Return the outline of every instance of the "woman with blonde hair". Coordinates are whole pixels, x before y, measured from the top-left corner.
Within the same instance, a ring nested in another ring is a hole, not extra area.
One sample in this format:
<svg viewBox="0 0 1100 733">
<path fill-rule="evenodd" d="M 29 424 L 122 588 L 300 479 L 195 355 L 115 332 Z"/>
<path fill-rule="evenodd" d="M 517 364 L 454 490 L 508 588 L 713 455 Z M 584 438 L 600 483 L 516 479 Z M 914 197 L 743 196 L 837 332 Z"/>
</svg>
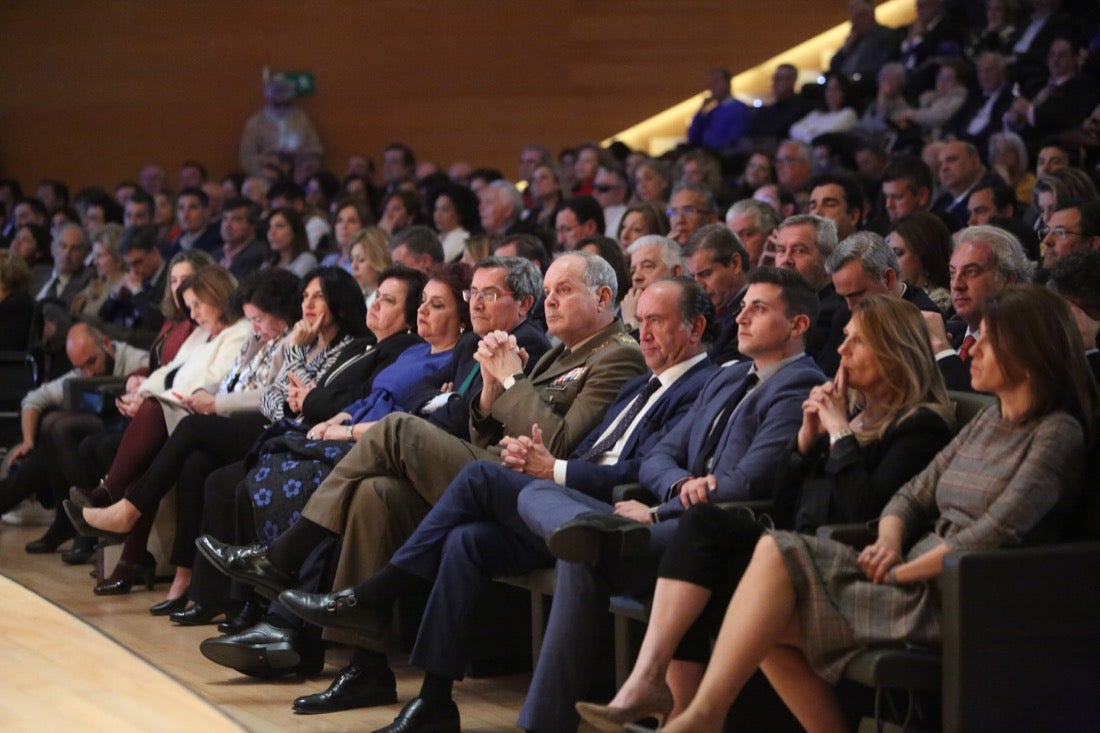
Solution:
<svg viewBox="0 0 1100 733">
<path fill-rule="evenodd" d="M 375 297 L 380 273 L 392 265 L 392 260 L 388 244 L 389 236 L 381 228 L 371 226 L 362 230 L 352 238 L 349 246 L 350 264 L 350 271 L 363 293 L 367 308 L 372 304 Z"/>
<path fill-rule="evenodd" d="M 119 242 L 123 229 L 121 225 L 114 223 L 109 223 L 90 232 L 89 240 L 92 245 L 92 258 L 96 274 L 84 289 L 77 293 L 70 305 L 70 313 L 76 316 L 97 317 L 101 307 L 110 295 L 116 291 L 122 282 L 126 273 L 126 265 L 119 251 Z"/>
</svg>

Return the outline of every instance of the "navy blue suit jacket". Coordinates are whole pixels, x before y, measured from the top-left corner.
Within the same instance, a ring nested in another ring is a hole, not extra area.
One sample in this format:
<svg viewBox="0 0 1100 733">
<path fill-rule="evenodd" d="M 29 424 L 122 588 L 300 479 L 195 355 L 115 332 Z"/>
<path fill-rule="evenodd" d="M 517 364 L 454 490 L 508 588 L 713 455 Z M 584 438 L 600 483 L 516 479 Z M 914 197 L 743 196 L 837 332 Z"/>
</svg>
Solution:
<svg viewBox="0 0 1100 733">
<path fill-rule="evenodd" d="M 717 502 L 769 497 L 772 492 L 772 479 L 779 463 L 785 456 L 790 441 L 797 433 L 802 422 L 802 404 L 813 387 L 825 382 L 825 375 L 808 355 L 803 355 L 784 367 L 746 395 L 727 424 L 719 442 L 712 471 L 718 482 L 712 500 Z M 680 422 L 652 451 L 640 467 L 639 476 L 643 486 L 663 500 L 671 487 L 679 481 L 691 477 L 690 469 L 704 445 L 710 428 L 732 394 L 738 391 L 752 366 L 752 362 L 740 362 L 721 369 L 708 381 L 691 409 L 692 418 Z M 669 499 L 657 511 L 661 520 L 677 516 L 685 511 L 677 495 Z"/>
<path fill-rule="evenodd" d="M 599 465 L 581 458 L 644 387 L 652 375 L 648 372 L 626 383 L 608 410 L 603 420 L 569 456 L 566 473 L 566 486 L 576 489 L 596 498 L 610 502 L 612 489 L 617 484 L 636 481 L 642 460 L 661 439 L 690 411 L 701 388 L 717 370 L 717 366 L 707 358 L 696 364 L 671 385 L 644 416 L 635 430 L 630 434 L 616 463 L 609 465 Z"/>
</svg>

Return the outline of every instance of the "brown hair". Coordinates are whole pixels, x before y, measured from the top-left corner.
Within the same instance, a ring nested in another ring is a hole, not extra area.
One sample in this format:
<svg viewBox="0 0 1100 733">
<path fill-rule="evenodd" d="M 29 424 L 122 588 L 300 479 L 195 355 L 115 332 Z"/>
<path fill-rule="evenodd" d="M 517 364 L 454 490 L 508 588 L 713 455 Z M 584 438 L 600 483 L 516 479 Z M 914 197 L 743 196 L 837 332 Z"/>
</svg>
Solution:
<svg viewBox="0 0 1100 733">
<path fill-rule="evenodd" d="M 1074 318 L 1062 298 L 1043 287 L 1032 285 L 1013 285 L 987 297 L 982 305 L 983 335 L 988 338 L 1000 365 L 1009 379 L 1027 380 L 1034 398 L 1032 406 L 1023 417 L 1027 419 L 1038 418 L 1057 411 L 1066 412 L 1077 419 L 1085 432 L 1087 443 L 1093 439 L 1100 397 L 1095 379 L 1085 357 L 1085 348 Z"/>
<path fill-rule="evenodd" d="M 240 307 L 233 296 L 237 288 L 237 279 L 226 269 L 216 265 L 200 268 L 179 286 L 180 295 L 188 290 L 193 291 L 194 296 L 206 304 L 220 310 L 222 323 L 227 325 L 233 323 L 241 317 Z"/>
</svg>

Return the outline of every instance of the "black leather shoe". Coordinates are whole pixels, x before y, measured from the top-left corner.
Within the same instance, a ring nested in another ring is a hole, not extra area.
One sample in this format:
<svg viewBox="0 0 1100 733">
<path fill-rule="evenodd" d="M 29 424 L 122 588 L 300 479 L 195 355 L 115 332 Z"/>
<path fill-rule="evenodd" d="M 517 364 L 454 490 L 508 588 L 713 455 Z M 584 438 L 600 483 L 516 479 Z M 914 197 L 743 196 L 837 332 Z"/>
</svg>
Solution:
<svg viewBox="0 0 1100 733">
<path fill-rule="evenodd" d="M 188 602 L 187 596 L 184 595 L 174 599 L 167 599 L 154 605 L 149 609 L 149 613 L 154 616 L 164 616 L 183 611 L 186 607 Z"/>
<path fill-rule="evenodd" d="M 260 594 L 273 599 L 282 591 L 294 585 L 296 581 L 295 575 L 282 570 L 271 563 L 267 556 L 266 545 L 258 544 L 246 546 L 235 546 L 226 544 L 208 535 L 203 535 L 196 540 L 196 545 L 205 558 L 216 568 L 224 574 L 235 580 L 255 587 Z"/>
<path fill-rule="evenodd" d="M 213 620 L 225 612 L 224 608 L 206 605 L 201 603 L 194 603 L 190 607 L 169 613 L 169 620 L 176 624 L 183 626 L 195 626 L 212 624 Z"/>
<path fill-rule="evenodd" d="M 199 645 L 202 654 L 217 664 L 234 669 L 246 675 L 261 678 L 269 678 L 290 673 L 313 676 L 323 668 L 323 649 L 317 644 L 315 649 L 305 649 L 299 639 L 299 632 L 274 626 L 266 622 L 261 622 L 250 628 L 237 634 L 206 639 Z"/>
<path fill-rule="evenodd" d="M 279 600 L 287 609 L 307 622 L 324 627 L 353 629 L 371 635 L 384 635 L 388 630 L 388 618 L 381 618 L 379 614 L 357 602 L 353 588 L 347 588 L 336 592 L 325 594 L 314 594 L 291 589 L 282 592 L 279 596 Z"/>
<path fill-rule="evenodd" d="M 61 544 L 72 538 L 75 533 L 71 526 L 58 526 L 65 524 L 63 520 L 54 522 L 39 539 L 28 542 L 25 546 L 25 551 L 30 554 L 46 554 L 55 552 Z"/>
<path fill-rule="evenodd" d="M 63 500 L 63 507 L 73 526 L 78 534 L 85 537 L 97 537 L 105 539 L 110 543 L 118 544 L 124 542 L 128 534 L 109 531 L 94 527 L 86 522 L 83 516 L 83 508 L 76 505 L 68 500 Z"/>
<path fill-rule="evenodd" d="M 564 524 L 553 531 L 547 541 L 548 548 L 555 557 L 567 561 L 594 564 L 606 557 L 631 557 L 641 555 L 648 545 L 650 533 L 647 527 L 639 522 L 612 514 L 594 514 L 578 517 Z"/>
<path fill-rule="evenodd" d="M 293 711 L 300 714 L 318 714 L 372 706 L 392 704 L 397 701 L 395 678 L 391 670 L 385 666 L 369 668 L 353 663 L 342 670 L 331 685 L 323 692 L 299 697 L 293 701 Z"/>
<path fill-rule="evenodd" d="M 68 565 L 77 565 L 90 563 L 94 559 L 96 546 L 98 541 L 97 538 L 81 537 L 75 538 L 71 549 L 65 551 L 61 553 L 61 558 L 62 562 Z"/>
<path fill-rule="evenodd" d="M 393 723 L 372 733 L 460 733 L 460 718 L 457 706 L 453 700 L 430 702 L 417 696 L 404 706 Z"/>
<path fill-rule="evenodd" d="M 219 624 L 217 628 L 220 633 L 227 634 L 235 634 L 249 628 L 259 622 L 262 616 L 262 610 L 260 604 L 254 601 L 246 601 L 241 607 L 237 613 L 231 617 L 227 615 L 227 620 Z"/>
</svg>

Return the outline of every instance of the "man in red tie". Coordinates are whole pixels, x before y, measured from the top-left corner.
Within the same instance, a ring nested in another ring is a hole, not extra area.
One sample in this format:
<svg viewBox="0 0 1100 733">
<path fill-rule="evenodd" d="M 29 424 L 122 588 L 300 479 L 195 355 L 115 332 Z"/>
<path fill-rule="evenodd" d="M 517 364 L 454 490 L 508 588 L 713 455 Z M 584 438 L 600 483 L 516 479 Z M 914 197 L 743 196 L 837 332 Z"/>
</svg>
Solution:
<svg viewBox="0 0 1100 733">
<path fill-rule="evenodd" d="M 1010 284 L 1030 281 L 1035 267 L 1027 258 L 1018 240 L 1005 230 L 990 226 L 973 226 L 960 231 L 949 265 L 952 304 L 956 314 L 947 322 L 945 331 L 941 318 L 927 318 L 933 348 L 949 389 L 970 391 L 969 350 L 978 335 L 981 318 L 981 305 L 985 298 Z"/>
</svg>

